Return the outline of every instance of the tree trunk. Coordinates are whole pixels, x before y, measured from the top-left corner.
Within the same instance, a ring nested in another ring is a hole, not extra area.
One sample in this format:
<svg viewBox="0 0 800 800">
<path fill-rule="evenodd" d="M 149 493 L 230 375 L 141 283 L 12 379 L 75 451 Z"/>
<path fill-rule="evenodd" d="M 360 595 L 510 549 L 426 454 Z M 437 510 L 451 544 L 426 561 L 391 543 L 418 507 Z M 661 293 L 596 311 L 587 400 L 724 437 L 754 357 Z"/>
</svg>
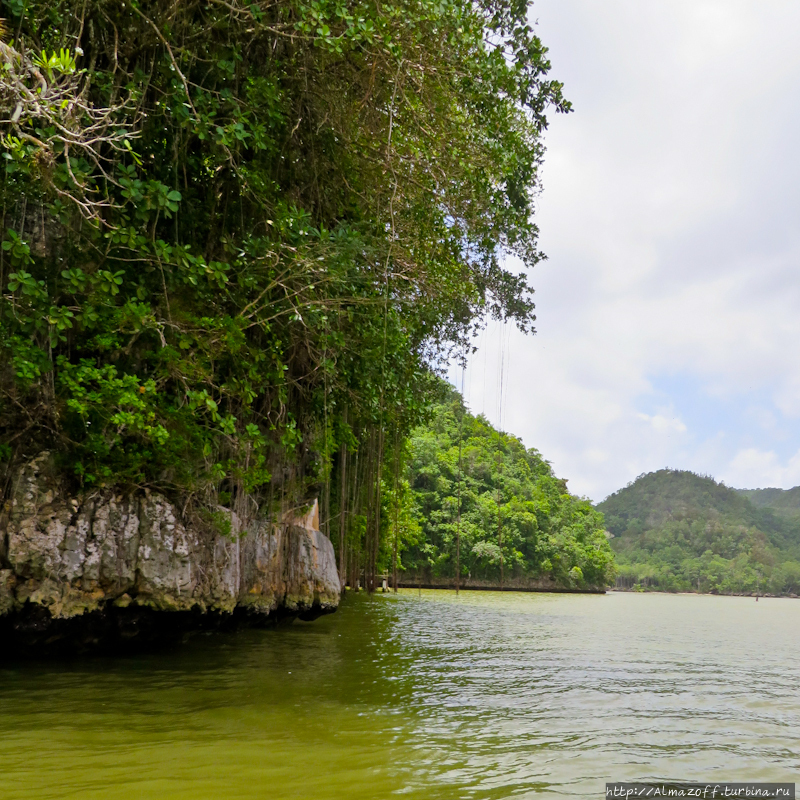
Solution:
<svg viewBox="0 0 800 800">
<path fill-rule="evenodd" d="M 343 590 L 346 582 L 346 563 L 344 559 L 345 547 L 346 516 L 347 488 L 346 480 L 347 474 L 347 442 L 344 441 L 340 453 L 340 497 L 339 520 L 339 574 L 341 587 Z M 345 406 L 343 413 L 343 423 L 346 428 L 347 422 L 347 407 Z"/>
<path fill-rule="evenodd" d="M 381 488 L 383 445 L 383 427 L 381 426 L 378 431 L 377 437 L 378 441 L 376 457 L 375 482 L 375 490 L 374 531 L 372 539 L 372 545 L 370 567 L 370 592 L 374 592 L 376 587 L 377 579 L 377 560 L 379 552 L 380 540 L 381 510 Z"/>
</svg>

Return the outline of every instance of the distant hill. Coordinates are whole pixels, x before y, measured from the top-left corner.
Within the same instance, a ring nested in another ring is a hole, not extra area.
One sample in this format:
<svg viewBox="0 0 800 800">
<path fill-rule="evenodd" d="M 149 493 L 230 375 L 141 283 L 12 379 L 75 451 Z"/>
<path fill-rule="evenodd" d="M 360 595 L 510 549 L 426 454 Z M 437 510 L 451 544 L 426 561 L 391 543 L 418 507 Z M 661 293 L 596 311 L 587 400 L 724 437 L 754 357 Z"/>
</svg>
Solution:
<svg viewBox="0 0 800 800">
<path fill-rule="evenodd" d="M 776 488 L 769 488 L 749 490 L 745 489 L 736 490 L 739 494 L 745 497 L 754 505 L 761 508 L 769 508 L 782 517 L 792 521 L 800 527 L 800 486 L 787 490 Z"/>
<path fill-rule="evenodd" d="M 618 585 L 627 588 L 734 593 L 768 592 L 775 594 L 800 593 L 800 490 L 735 490 L 710 478 L 685 471 L 665 469 L 639 477 L 635 482 L 613 494 L 596 507 L 605 515 L 607 529 L 613 534 L 612 544 L 620 570 Z"/>
</svg>

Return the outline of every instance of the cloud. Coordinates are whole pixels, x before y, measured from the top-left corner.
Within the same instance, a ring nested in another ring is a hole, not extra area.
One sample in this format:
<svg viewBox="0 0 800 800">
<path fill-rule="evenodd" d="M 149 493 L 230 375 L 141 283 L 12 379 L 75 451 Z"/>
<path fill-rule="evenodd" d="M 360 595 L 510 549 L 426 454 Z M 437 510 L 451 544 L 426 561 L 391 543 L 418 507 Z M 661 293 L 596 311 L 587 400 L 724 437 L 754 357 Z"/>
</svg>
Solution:
<svg viewBox="0 0 800 800">
<path fill-rule="evenodd" d="M 793 455 L 788 461 L 782 461 L 774 451 L 763 451 L 756 448 L 747 448 L 737 452 L 727 469 L 725 480 L 727 484 L 739 487 L 756 488 L 791 486 L 800 484 L 800 450 Z"/>
<path fill-rule="evenodd" d="M 531 12 L 552 58 L 553 76 L 563 81 L 576 113 L 551 120 L 538 214 L 542 247 L 549 257 L 530 277 L 537 290 L 538 334 L 530 339 L 493 324 L 482 337 L 466 378 L 469 404 L 543 452 L 574 490 L 598 500 L 643 472 L 666 466 L 694 469 L 746 486 L 800 484 L 800 227 L 800 161 L 795 154 L 800 135 L 800 110 L 792 100 L 800 91 L 800 51 L 794 39 L 800 24 L 800 5 L 772 0 L 537 0 Z M 508 364 L 503 382 L 504 408 L 499 404 L 500 360 Z"/>
<path fill-rule="evenodd" d="M 659 414 L 651 416 L 640 412 L 637 416 L 642 420 L 650 425 L 655 431 L 663 433 L 684 433 L 688 430 L 686 426 L 679 418 L 666 416 Z"/>
</svg>

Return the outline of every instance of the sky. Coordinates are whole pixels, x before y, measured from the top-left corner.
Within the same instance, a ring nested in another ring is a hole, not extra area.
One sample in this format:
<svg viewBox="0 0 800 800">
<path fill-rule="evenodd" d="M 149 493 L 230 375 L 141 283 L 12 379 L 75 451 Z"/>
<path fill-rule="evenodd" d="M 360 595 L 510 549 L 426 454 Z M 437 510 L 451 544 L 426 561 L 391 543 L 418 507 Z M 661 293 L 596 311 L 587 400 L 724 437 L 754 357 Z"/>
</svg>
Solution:
<svg viewBox="0 0 800 800">
<path fill-rule="evenodd" d="M 537 306 L 537 335 L 525 337 L 513 328 L 491 325 L 476 341 L 478 348 L 463 377 L 468 406 L 540 451 L 573 492 L 599 501 L 644 473 L 662 468 L 689 469 L 740 488 L 800 485 L 800 45 L 800 2 L 788 0 L 536 0 L 530 16 L 550 54 L 553 77 L 563 82 L 575 112 L 551 117 L 537 213 L 541 248 L 549 258 L 530 273 Z M 462 373 L 453 367 L 450 379 L 461 389 Z"/>
</svg>

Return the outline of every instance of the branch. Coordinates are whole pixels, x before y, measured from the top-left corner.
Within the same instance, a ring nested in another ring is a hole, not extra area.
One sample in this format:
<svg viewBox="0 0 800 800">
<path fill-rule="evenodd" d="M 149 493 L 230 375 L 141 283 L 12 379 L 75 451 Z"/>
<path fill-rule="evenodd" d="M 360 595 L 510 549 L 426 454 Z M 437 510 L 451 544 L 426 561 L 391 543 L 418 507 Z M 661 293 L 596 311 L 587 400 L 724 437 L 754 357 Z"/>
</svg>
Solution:
<svg viewBox="0 0 800 800">
<path fill-rule="evenodd" d="M 135 4 L 131 4 L 131 8 L 144 20 L 151 26 L 166 49 L 172 63 L 173 67 L 181 79 L 188 102 L 196 121 L 199 121 L 198 114 L 192 101 L 187 80 L 177 63 L 176 59 L 168 42 L 159 29 L 157 25 L 142 12 Z"/>
</svg>

